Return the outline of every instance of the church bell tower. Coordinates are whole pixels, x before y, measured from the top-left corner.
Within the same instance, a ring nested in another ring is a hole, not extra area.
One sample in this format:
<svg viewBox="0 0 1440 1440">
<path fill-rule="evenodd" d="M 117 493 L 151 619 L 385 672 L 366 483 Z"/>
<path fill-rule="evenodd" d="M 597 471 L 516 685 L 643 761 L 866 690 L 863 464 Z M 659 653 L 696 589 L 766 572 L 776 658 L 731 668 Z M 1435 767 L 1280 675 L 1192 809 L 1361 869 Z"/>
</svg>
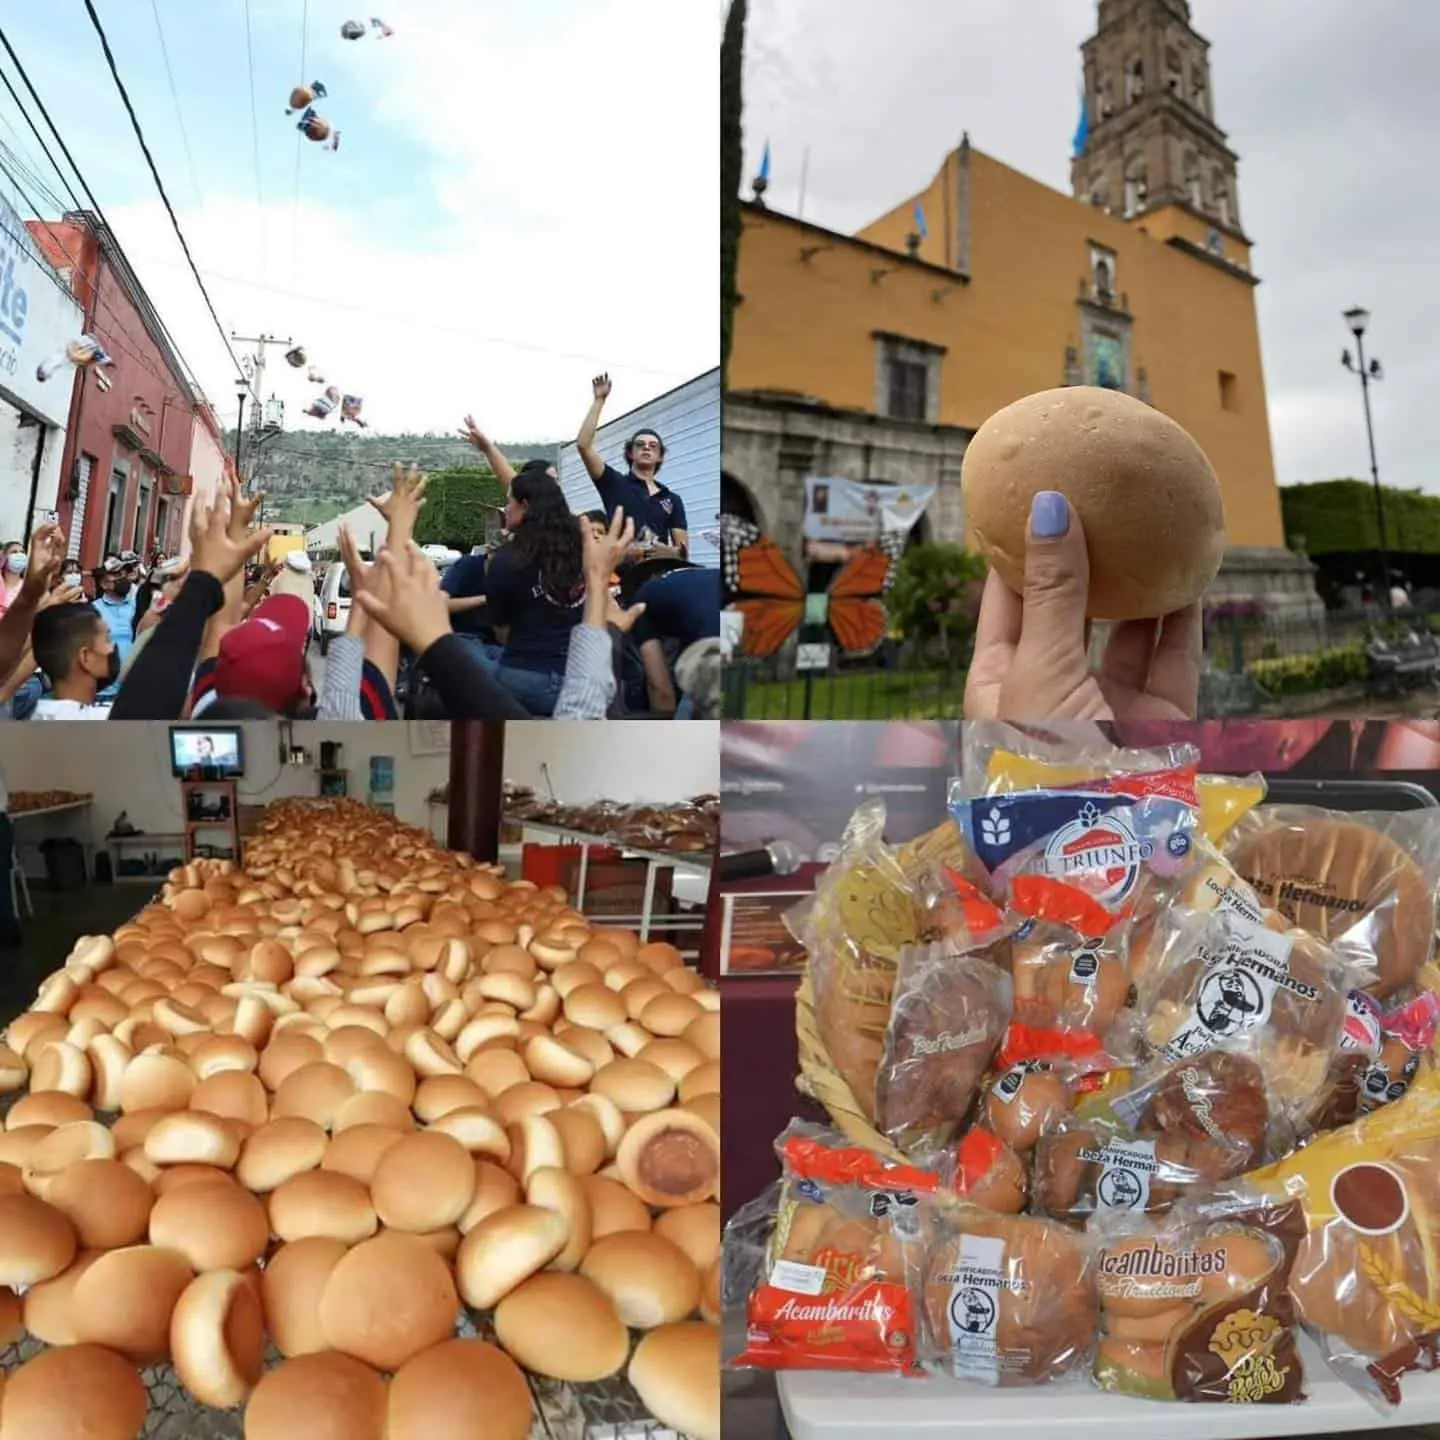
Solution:
<svg viewBox="0 0 1440 1440">
<path fill-rule="evenodd" d="M 1156 238 L 1195 246 L 1242 269 L 1249 269 L 1249 242 L 1242 228 L 1238 200 L 1235 156 L 1214 118 L 1207 42 L 1191 28 L 1189 0 L 1099 0 L 1097 31 L 1082 45 L 1086 115 L 1083 140 L 1072 161 L 1073 196 L 1141 227 Z"/>
</svg>

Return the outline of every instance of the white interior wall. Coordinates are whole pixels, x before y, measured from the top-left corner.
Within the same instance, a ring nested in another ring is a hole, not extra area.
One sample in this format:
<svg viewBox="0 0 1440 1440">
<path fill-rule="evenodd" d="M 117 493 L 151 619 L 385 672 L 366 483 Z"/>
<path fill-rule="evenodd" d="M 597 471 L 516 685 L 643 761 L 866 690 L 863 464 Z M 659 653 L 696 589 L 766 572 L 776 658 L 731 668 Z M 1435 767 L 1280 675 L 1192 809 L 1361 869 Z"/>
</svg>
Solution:
<svg viewBox="0 0 1440 1440">
<path fill-rule="evenodd" d="M 599 798 L 624 802 L 667 802 L 683 800 L 700 793 L 719 793 L 719 722 L 616 721 L 607 723 L 546 721 L 506 725 L 505 777 L 514 783 L 534 787 L 541 796 L 550 794 L 540 767 L 546 765 L 556 798 L 563 803 L 585 803 Z"/>
<path fill-rule="evenodd" d="M 557 798 L 569 804 L 605 798 L 623 801 L 670 802 L 719 788 L 719 723 L 608 722 L 604 723 L 537 721 L 506 726 L 506 778 L 548 794 L 541 768 L 545 764 Z M 181 819 L 179 786 L 170 773 L 166 724 L 46 723 L 0 723 L 0 770 L 11 790 L 70 789 L 95 795 L 92 818 L 98 840 L 123 809 L 136 827 L 156 833 L 178 829 Z M 449 779 L 449 754 L 425 754 L 436 729 L 400 723 L 295 724 L 294 742 L 312 751 L 310 767 L 296 768 L 279 763 L 279 727 L 271 721 L 245 723 L 246 775 L 238 787 L 242 804 L 318 793 L 319 745 L 328 739 L 341 742 L 351 796 L 364 799 L 368 791 L 370 755 L 389 755 L 395 759 L 395 814 L 406 823 L 429 826 L 426 796 Z"/>
</svg>

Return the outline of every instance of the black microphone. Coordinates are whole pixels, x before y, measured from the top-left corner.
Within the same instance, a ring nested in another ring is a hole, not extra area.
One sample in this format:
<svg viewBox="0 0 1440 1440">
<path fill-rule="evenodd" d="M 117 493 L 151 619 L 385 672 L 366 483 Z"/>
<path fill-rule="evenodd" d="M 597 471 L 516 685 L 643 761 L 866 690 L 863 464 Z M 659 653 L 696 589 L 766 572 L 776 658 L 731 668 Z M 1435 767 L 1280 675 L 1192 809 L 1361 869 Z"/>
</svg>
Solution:
<svg viewBox="0 0 1440 1440">
<path fill-rule="evenodd" d="M 798 847 L 789 841 L 777 840 L 760 849 L 733 853 L 719 858 L 719 879 L 724 883 L 772 876 L 787 876 L 797 872 L 804 860 Z"/>
</svg>

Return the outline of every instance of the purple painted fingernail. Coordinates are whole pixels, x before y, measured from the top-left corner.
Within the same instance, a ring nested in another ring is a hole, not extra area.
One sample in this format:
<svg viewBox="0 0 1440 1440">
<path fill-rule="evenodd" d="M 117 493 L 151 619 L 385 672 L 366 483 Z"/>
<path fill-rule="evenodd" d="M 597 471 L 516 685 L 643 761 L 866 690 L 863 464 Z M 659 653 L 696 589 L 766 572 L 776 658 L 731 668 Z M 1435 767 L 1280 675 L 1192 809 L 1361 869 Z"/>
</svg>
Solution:
<svg viewBox="0 0 1440 1440">
<path fill-rule="evenodd" d="M 1070 522 L 1069 507 L 1065 498 L 1060 492 L 1042 491 L 1036 493 L 1033 499 L 1030 520 L 1031 534 L 1038 539 L 1056 538 L 1067 533 Z"/>
</svg>

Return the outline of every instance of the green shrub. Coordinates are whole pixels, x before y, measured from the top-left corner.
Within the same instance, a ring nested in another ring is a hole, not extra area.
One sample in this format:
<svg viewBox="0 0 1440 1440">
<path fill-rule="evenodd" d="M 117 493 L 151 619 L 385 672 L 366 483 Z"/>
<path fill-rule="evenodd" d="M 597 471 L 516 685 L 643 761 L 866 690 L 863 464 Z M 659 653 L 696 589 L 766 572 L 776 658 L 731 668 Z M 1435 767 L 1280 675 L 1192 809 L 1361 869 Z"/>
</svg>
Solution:
<svg viewBox="0 0 1440 1440">
<path fill-rule="evenodd" d="M 1368 664 L 1363 646 L 1356 644 L 1328 648 L 1308 653 L 1253 661 L 1248 668 L 1251 678 L 1270 694 L 1277 697 L 1303 695 L 1363 682 L 1368 675 Z"/>
<path fill-rule="evenodd" d="M 886 601 L 891 620 L 906 640 L 924 648 L 935 649 L 950 659 L 967 660 L 973 638 L 986 570 L 984 561 L 954 544 L 935 543 L 912 546 L 901 558 L 894 585 Z"/>
</svg>

